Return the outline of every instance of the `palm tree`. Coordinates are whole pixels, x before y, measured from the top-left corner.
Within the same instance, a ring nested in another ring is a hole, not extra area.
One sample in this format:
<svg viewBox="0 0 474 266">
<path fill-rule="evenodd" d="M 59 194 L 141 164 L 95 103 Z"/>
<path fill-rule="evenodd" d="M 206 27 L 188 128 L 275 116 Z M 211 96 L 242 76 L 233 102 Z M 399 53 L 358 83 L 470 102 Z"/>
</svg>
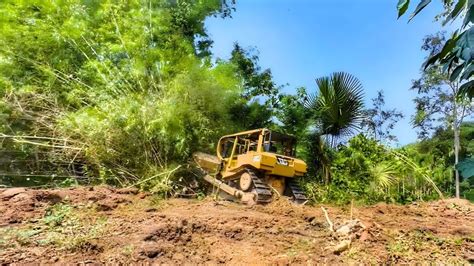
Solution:
<svg viewBox="0 0 474 266">
<path fill-rule="evenodd" d="M 325 182 L 329 184 L 330 178 L 330 157 L 326 150 L 325 143 L 329 142 L 331 148 L 335 148 L 338 141 L 342 138 L 350 136 L 358 128 L 363 117 L 363 92 L 361 82 L 355 77 L 350 74 L 343 72 L 336 72 L 329 76 L 316 79 L 316 83 L 318 87 L 318 93 L 308 95 L 304 105 L 306 110 L 311 117 L 309 126 L 312 133 L 311 138 L 314 145 L 310 145 L 314 150 L 310 152 L 315 157 L 312 161 L 319 162 L 319 168 L 322 172 L 325 178 Z"/>
</svg>

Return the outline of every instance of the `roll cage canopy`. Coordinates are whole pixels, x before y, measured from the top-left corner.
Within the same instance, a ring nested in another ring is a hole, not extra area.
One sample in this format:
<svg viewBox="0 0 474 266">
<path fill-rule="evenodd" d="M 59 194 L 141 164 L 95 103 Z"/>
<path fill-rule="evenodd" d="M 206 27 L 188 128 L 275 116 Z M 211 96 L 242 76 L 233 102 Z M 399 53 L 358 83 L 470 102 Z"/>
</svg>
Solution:
<svg viewBox="0 0 474 266">
<path fill-rule="evenodd" d="M 295 155 L 296 139 L 294 136 L 288 135 L 262 128 L 262 129 L 251 130 L 229 135 L 223 136 L 219 141 L 217 149 L 217 153 L 220 158 L 227 158 L 252 151 L 259 152 L 269 152 L 294 157 Z"/>
</svg>

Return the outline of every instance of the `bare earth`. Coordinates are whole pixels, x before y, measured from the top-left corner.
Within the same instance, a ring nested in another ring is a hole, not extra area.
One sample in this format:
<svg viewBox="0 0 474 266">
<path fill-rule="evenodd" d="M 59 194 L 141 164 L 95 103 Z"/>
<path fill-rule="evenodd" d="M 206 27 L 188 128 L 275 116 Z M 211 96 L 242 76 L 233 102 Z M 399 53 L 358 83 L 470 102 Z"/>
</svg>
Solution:
<svg viewBox="0 0 474 266">
<path fill-rule="evenodd" d="M 250 207 L 222 201 L 217 202 L 209 198 L 200 201 L 179 199 L 161 200 L 132 189 L 116 189 L 105 187 L 77 187 L 57 190 L 0 189 L 0 264 L 17 263 L 73 263 L 96 264 L 110 263 L 181 264 L 263 264 L 367 263 L 404 263 L 425 262 L 470 264 L 474 262 L 474 205 L 464 200 L 450 200 L 413 204 L 405 206 L 381 204 L 367 207 L 354 207 L 351 214 L 350 205 L 344 208 L 325 206 L 337 232 L 331 231 L 320 206 L 294 206 L 284 199 L 277 200 L 270 205 Z M 342 233 L 347 222 L 358 225 Z"/>
</svg>

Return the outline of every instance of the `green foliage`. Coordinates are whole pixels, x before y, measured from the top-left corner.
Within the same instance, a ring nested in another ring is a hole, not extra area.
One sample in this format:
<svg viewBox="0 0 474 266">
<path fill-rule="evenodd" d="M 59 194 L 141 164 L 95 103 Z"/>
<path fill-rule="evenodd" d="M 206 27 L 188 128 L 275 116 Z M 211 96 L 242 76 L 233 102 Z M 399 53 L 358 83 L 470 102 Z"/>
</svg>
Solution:
<svg viewBox="0 0 474 266">
<path fill-rule="evenodd" d="M 349 137 L 353 130 L 358 127 L 363 114 L 363 106 L 362 87 L 359 81 L 351 75 L 343 72 L 338 72 L 326 77 L 317 78 L 318 93 L 308 94 L 304 88 L 299 88 L 296 95 L 281 95 L 278 109 L 276 116 L 281 125 L 278 125 L 278 129 L 286 133 L 292 134 L 298 137 L 299 141 L 298 153 L 301 158 L 305 159 L 308 165 L 308 175 L 312 177 L 311 182 L 315 182 L 324 181 L 325 184 L 329 184 L 331 180 L 331 162 L 333 159 L 334 148 L 338 140 L 344 137 Z"/>
<path fill-rule="evenodd" d="M 72 206 L 64 204 L 56 204 L 47 209 L 44 217 L 41 221 L 46 225 L 53 227 L 57 226 L 61 226 L 64 221 L 71 215 L 72 210 Z"/>
<path fill-rule="evenodd" d="M 239 75 L 243 78 L 245 90 L 243 96 L 248 99 L 257 96 L 267 96 L 267 104 L 274 106 L 277 104 L 279 88 L 273 80 L 272 74 L 270 69 L 266 69 L 262 71 L 258 64 L 259 58 L 257 54 L 252 50 L 244 50 L 239 44 L 235 43 L 234 48 L 231 54 L 232 56 L 230 61 L 236 65 L 238 70 Z"/>
<path fill-rule="evenodd" d="M 453 149 L 453 143 L 452 139 L 454 134 L 452 129 L 438 128 L 435 132 L 432 137 L 421 141 L 415 145 L 411 145 L 411 148 L 415 148 L 417 153 L 423 154 L 424 159 L 421 163 L 429 164 L 436 168 L 440 168 L 434 178 L 443 179 L 442 172 L 446 173 L 442 186 L 447 193 L 452 193 L 451 180 L 446 180 L 447 177 L 451 177 L 455 160 L 455 155 Z M 462 161 L 473 156 L 474 152 L 474 148 L 472 140 L 474 139 L 474 122 L 464 122 L 460 127 L 460 139 L 459 160 Z M 469 190 L 470 185 L 463 190 Z M 444 171 L 441 168 L 442 165 L 444 167 Z"/>
<path fill-rule="evenodd" d="M 449 68 L 446 72 L 446 67 L 438 64 L 426 66 L 423 71 L 420 79 L 414 81 L 412 88 L 418 91 L 418 95 L 414 100 L 417 112 L 412 119 L 414 126 L 420 129 L 418 133 L 420 138 L 426 138 L 434 129 L 441 128 L 452 128 L 454 132 L 452 142 L 454 149 L 454 164 L 459 163 L 460 150 L 459 137 L 462 133 L 460 127 L 465 118 L 470 117 L 474 112 L 474 107 L 470 99 L 466 97 L 459 97 L 459 91 L 463 88 L 460 85 L 459 80 L 453 77 L 457 71 L 461 69 L 461 66 L 453 70 Z M 439 34 L 427 36 L 424 41 L 422 49 L 430 52 L 430 56 L 446 49 L 442 44 L 445 38 L 443 33 L 437 33 Z M 457 171 L 455 177 L 456 197 L 460 197 L 459 190 L 459 176 Z M 452 40 L 448 40 L 448 43 Z"/>
<path fill-rule="evenodd" d="M 311 115 L 305 108 L 304 103 L 307 99 L 308 96 L 305 88 L 297 88 L 297 95 L 292 95 L 280 94 L 279 107 L 276 112 L 276 117 L 281 124 L 278 128 L 282 132 L 296 136 L 302 138 L 306 132 L 308 120 Z"/>
<path fill-rule="evenodd" d="M 459 163 L 456 167 L 460 172 L 463 177 L 472 179 L 473 176 L 474 178 L 474 158 L 467 158 Z"/>
<path fill-rule="evenodd" d="M 260 128 L 271 127 L 273 124 L 272 120 L 273 114 L 267 105 L 263 105 L 258 102 L 258 100 L 253 100 L 249 102 L 248 100 L 241 98 L 234 102 L 229 111 L 231 118 L 234 123 L 235 130 L 240 129 L 255 129 Z"/>
<path fill-rule="evenodd" d="M 333 193 L 340 193 L 347 191 L 348 195 L 338 195 L 339 200 L 343 200 L 348 201 L 353 197 L 358 199 L 366 197 L 379 197 L 385 193 L 379 193 L 385 188 L 378 186 L 383 180 L 384 176 L 390 175 L 390 172 L 386 172 L 380 173 L 381 170 L 386 170 L 386 162 L 389 156 L 383 147 L 377 141 L 369 139 L 362 135 L 358 135 L 349 141 L 348 146 L 341 146 L 335 155 L 331 165 L 332 179 L 331 187 L 332 186 Z M 376 175 L 381 173 L 382 176 Z"/>
<path fill-rule="evenodd" d="M 192 152 L 197 150 L 213 152 L 216 139 L 226 133 L 256 127 L 269 126 L 272 114 L 267 106 L 252 98 L 261 94 L 274 97 L 278 91 L 268 70 L 261 72 L 256 57 L 238 48 L 229 62 L 221 60 L 212 63 L 209 47 L 212 43 L 204 26 L 204 20 L 210 16 L 228 17 L 233 10 L 233 1 L 168 1 L 164 0 L 115 2 L 73 0 L 56 2 L 39 1 L 3 1 L 0 5 L 1 21 L 5 29 L 0 37 L 0 122 L 0 133 L 16 136 L 44 136 L 59 140 L 75 141 L 68 145 L 76 152 L 66 149 L 60 152 L 55 151 L 58 160 L 68 161 L 80 159 L 87 167 L 86 173 L 95 183 L 102 182 L 120 185 L 126 185 L 149 179 L 140 187 L 167 194 L 184 175 L 181 171 L 173 172 L 173 176 L 161 175 L 178 165 L 186 164 Z M 38 144 L 30 142 L 21 146 L 27 160 L 36 163 L 34 148 L 27 152 L 22 148 Z M 19 145 L 7 141 L 2 144 L 5 149 L 20 150 Z M 239 96 L 258 88 L 245 99 Z M 56 165 L 56 172 L 62 166 Z"/>
<path fill-rule="evenodd" d="M 145 177 L 157 174 L 156 172 L 147 172 L 155 169 L 151 166 L 167 168 L 170 163 L 186 161 L 191 153 L 201 148 L 208 150 L 212 148 L 210 140 L 217 139 L 223 132 L 222 125 L 231 124 L 228 109 L 237 98 L 240 92 L 235 80 L 227 73 L 232 70 L 232 65 L 223 65 L 210 69 L 197 67 L 185 74 L 179 75 L 166 86 L 161 93 L 134 93 L 105 102 L 98 106 L 84 108 L 68 115 L 62 122 L 61 127 L 65 135 L 82 140 L 90 147 L 87 152 L 93 158 L 97 160 L 96 164 L 104 166 L 117 176 L 121 170 L 125 175 L 129 172 L 136 176 L 141 176 Z"/>
<path fill-rule="evenodd" d="M 350 139 L 347 145 L 340 145 L 337 151 L 332 154 L 332 159 L 330 163 L 331 171 L 331 182 L 325 185 L 316 183 L 310 180 L 306 185 L 306 189 L 312 200 L 334 202 L 342 204 L 348 203 L 353 199 L 366 203 L 374 203 L 379 201 L 404 203 L 419 200 L 439 198 L 438 186 L 449 193 L 451 188 L 452 172 L 444 165 L 436 164 L 431 155 L 420 153 L 413 147 L 407 147 L 397 151 L 392 151 L 375 140 L 360 134 Z"/>
<path fill-rule="evenodd" d="M 432 155 L 439 162 L 445 164 L 454 165 L 454 160 L 453 145 L 452 140 L 454 134 L 452 129 L 438 128 L 434 133 L 432 137 L 421 141 L 416 145 L 419 152 Z M 460 137 L 460 153 L 459 155 L 461 159 L 472 156 L 474 153 L 474 143 L 471 142 L 474 138 L 474 122 L 464 122 L 460 127 L 461 134 Z"/>
</svg>

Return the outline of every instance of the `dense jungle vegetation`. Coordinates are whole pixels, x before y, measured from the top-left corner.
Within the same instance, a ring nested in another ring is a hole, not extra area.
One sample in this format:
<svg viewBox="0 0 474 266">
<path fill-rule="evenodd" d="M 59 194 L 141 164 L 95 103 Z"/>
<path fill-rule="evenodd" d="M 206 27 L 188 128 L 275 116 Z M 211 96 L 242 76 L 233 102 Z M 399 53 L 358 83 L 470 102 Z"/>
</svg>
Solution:
<svg viewBox="0 0 474 266">
<path fill-rule="evenodd" d="M 211 53 L 212 40 L 206 32 L 205 19 L 216 15 L 229 20 L 235 7 L 234 2 L 221 0 L 193 1 L 142 0 L 120 1 L 71 0 L 67 1 L 21 1 L 5 0 L 0 3 L 0 122 L 0 186 L 66 186 L 78 184 L 108 184 L 120 186 L 136 186 L 164 196 L 187 194 L 203 195 L 204 190 L 193 170 L 191 154 L 196 151 L 213 153 L 219 136 L 243 130 L 266 127 L 298 136 L 298 154 L 309 164 L 309 172 L 302 182 L 311 201 L 345 203 L 354 200 L 369 203 L 382 201 L 403 203 L 456 195 L 456 176 L 455 163 L 474 164 L 474 129 L 472 100 L 465 93 L 464 82 L 452 78 L 453 69 L 446 72 L 439 62 L 423 68 L 410 89 L 418 91 L 416 115 L 412 119 L 415 130 L 419 130 L 420 142 L 393 149 L 396 138 L 392 133 L 394 126 L 405 115 L 394 109 L 386 109 L 383 90 L 372 101 L 372 106 L 364 106 L 364 85 L 351 74 L 340 72 L 317 78 L 313 88 L 295 88 L 296 94 L 284 94 L 274 80 L 270 69 L 262 69 L 257 53 L 236 43 L 229 60 L 217 59 Z M 424 38 L 423 47 L 427 58 L 443 51 L 447 39 L 442 32 Z M 458 176 L 461 197 L 474 199 L 474 179 L 464 171 Z"/>
</svg>

